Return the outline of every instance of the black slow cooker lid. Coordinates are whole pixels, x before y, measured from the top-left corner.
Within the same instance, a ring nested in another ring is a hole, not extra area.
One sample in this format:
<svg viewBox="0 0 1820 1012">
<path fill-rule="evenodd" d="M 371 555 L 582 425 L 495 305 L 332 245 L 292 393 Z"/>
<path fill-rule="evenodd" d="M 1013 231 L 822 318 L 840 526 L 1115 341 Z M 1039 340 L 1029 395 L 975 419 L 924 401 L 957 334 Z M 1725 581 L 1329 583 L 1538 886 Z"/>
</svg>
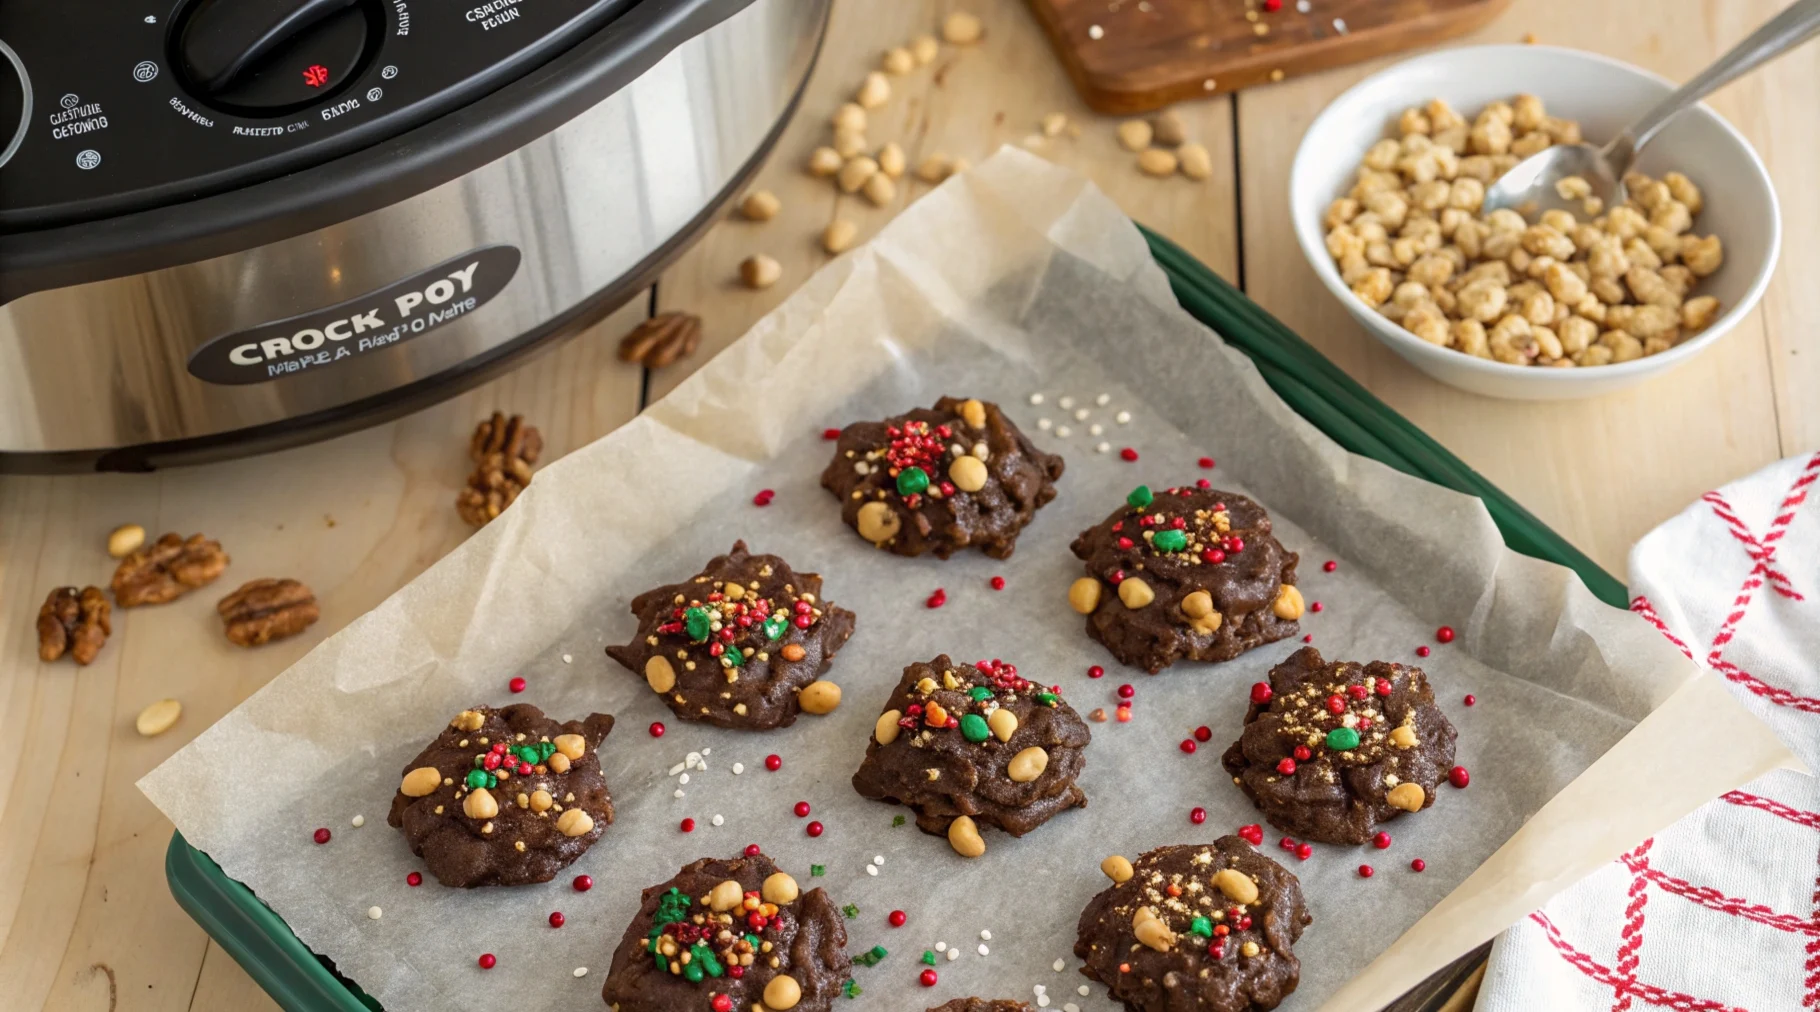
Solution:
<svg viewBox="0 0 1820 1012">
<path fill-rule="evenodd" d="M 34 290 L 158 269 L 297 235 L 400 200 L 458 176 L 549 131 L 635 78 L 678 44 L 745 7 L 752 0 L 214 0 L 75 2 L 0 2 L 0 239 L 0 303 Z"/>
</svg>

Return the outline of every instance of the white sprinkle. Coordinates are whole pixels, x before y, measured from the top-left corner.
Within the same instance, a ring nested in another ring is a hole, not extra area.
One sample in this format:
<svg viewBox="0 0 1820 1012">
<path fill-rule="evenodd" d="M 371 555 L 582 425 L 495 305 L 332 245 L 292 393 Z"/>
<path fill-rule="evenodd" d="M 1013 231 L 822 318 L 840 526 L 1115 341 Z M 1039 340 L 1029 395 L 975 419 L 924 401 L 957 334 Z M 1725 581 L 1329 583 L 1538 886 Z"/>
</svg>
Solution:
<svg viewBox="0 0 1820 1012">
<path fill-rule="evenodd" d="M 1121 424 L 1128 424 L 1131 420 L 1131 414 L 1127 411 L 1120 411 L 1115 416 L 1115 421 Z"/>
<path fill-rule="evenodd" d="M 1036 1000 L 1038 1007 L 1047 1007 L 1049 1004 L 1049 997 L 1045 994 L 1038 994 Z"/>
<path fill-rule="evenodd" d="M 1059 973 L 1064 971 L 1066 967 L 1066 963 L 1063 959 L 1057 958 L 1052 965 L 1052 966 L 1055 971 Z"/>
<path fill-rule="evenodd" d="M 1075 411 L 1074 416 L 1077 421 L 1085 421 L 1089 416 L 1090 410 L 1086 408 L 1080 408 Z"/>
<path fill-rule="evenodd" d="M 744 769 L 743 763 L 735 762 L 732 767 L 732 772 L 736 775 L 742 774 Z"/>
<path fill-rule="evenodd" d="M 981 930 L 979 937 L 983 940 L 990 941 L 992 938 L 992 933 L 988 930 Z"/>
<path fill-rule="evenodd" d="M 1346 21 L 1342 18 L 1335 18 L 1333 21 L 1333 26 L 1336 32 L 1343 35 L 1347 33 Z"/>
<path fill-rule="evenodd" d="M 680 799 L 685 796 L 685 792 L 679 788 L 673 792 L 673 798 Z"/>
<path fill-rule="evenodd" d="M 1106 453 L 1110 451 L 1111 447 L 1110 443 L 1102 441 L 1096 445 L 1095 450 L 1100 453 Z"/>
<path fill-rule="evenodd" d="M 1040 996 L 1046 993 L 1046 986 L 1041 984 L 1036 984 L 1033 988 L 1033 993 Z"/>
<path fill-rule="evenodd" d="M 562 659 L 565 664 L 571 664 L 573 660 L 572 655 L 566 653 L 562 655 Z"/>
<path fill-rule="evenodd" d="M 700 754 L 705 757 L 711 753 L 711 748 L 704 748 Z"/>
<path fill-rule="evenodd" d="M 685 758 L 685 763 L 691 765 L 700 764 L 703 753 L 692 751 Z"/>
<path fill-rule="evenodd" d="M 380 906 L 375 905 L 368 908 L 367 913 L 368 919 L 377 920 L 382 917 L 383 912 Z"/>
<path fill-rule="evenodd" d="M 867 874 L 874 877 L 878 876 L 878 867 L 871 865 L 865 865 Z"/>
<path fill-rule="evenodd" d="M 717 813 L 712 817 L 711 822 L 712 825 L 718 827 L 723 825 L 725 821 L 723 816 Z"/>
<path fill-rule="evenodd" d="M 680 763 L 673 766 L 669 769 L 668 775 L 675 776 L 681 773 L 687 768 L 686 764 Z"/>
<path fill-rule="evenodd" d="M 1103 433 L 1103 426 L 1098 423 L 1094 423 L 1089 428 L 1089 434 L 1097 436 Z"/>
<path fill-rule="evenodd" d="M 1202 83 L 1203 91 L 1212 92 L 1216 90 L 1216 81 L 1212 78 L 1207 78 Z"/>
<path fill-rule="evenodd" d="M 1101 26 L 1096 24 L 1090 26 L 1088 32 L 1089 39 L 1098 40 L 1104 37 L 1104 31 Z"/>
<path fill-rule="evenodd" d="M 978 951 L 979 955 L 984 956 L 990 955 L 988 946 L 982 943 L 978 947 Z"/>
<path fill-rule="evenodd" d="M 873 859 L 873 864 L 877 865 L 882 867 L 885 863 L 885 857 L 882 855 L 876 855 Z"/>
<path fill-rule="evenodd" d="M 1095 403 L 1100 406 L 1106 406 L 1110 401 L 1110 394 L 1106 393 L 1101 393 L 1095 398 Z"/>
<path fill-rule="evenodd" d="M 959 952 L 958 948 L 952 948 L 947 951 L 946 958 L 950 961 L 957 959 Z"/>
<path fill-rule="evenodd" d="M 1071 429 L 1067 426 L 1060 426 L 1055 429 L 1056 435 L 1061 438 L 1068 438 L 1071 434 Z"/>
<path fill-rule="evenodd" d="M 1082 984 L 1077 989 L 1077 993 L 1084 997 L 1090 995 L 1090 988 L 1086 985 Z"/>
<path fill-rule="evenodd" d="M 588 972 L 588 968 L 584 966 L 576 967 L 572 974 L 576 978 L 585 977 Z"/>
<path fill-rule="evenodd" d="M 1309 0 L 1298 0 L 1296 6 L 1296 10 L 1300 13 L 1306 14 L 1311 11 L 1312 5 Z"/>
<path fill-rule="evenodd" d="M 948 947 L 946 941 L 938 941 L 934 947 L 935 951 L 940 952 L 946 952 Z"/>
<path fill-rule="evenodd" d="M 1062 1008 L 1063 1012 L 1079 1012 L 1079 1007 L 1074 1003 L 1071 1002 L 1063 1004 Z"/>
<path fill-rule="evenodd" d="M 1038 425 L 1039 429 L 1046 431 L 1052 427 L 1053 423 L 1049 418 L 1044 417 L 1038 419 Z"/>
<path fill-rule="evenodd" d="M 1070 396 L 1064 396 L 1058 400 L 1058 406 L 1065 410 L 1072 409 L 1076 400 Z"/>
<path fill-rule="evenodd" d="M 1044 401 L 1044 395 L 1041 393 L 1032 393 L 1029 397 L 1029 403 L 1032 405 L 1041 405 Z"/>
<path fill-rule="evenodd" d="M 356 828 L 362 827 L 365 823 L 364 815 L 358 814 L 351 818 L 351 825 Z"/>
<path fill-rule="evenodd" d="M 679 784 L 686 785 L 690 782 L 690 775 L 685 772 L 679 778 Z"/>
</svg>

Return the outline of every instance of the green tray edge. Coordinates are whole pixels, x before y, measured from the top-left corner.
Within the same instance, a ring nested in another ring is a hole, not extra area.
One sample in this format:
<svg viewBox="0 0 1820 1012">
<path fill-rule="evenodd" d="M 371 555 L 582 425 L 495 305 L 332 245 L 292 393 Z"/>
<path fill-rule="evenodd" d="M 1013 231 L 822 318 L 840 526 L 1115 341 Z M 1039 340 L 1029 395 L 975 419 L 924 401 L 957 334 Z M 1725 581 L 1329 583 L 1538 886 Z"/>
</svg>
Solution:
<svg viewBox="0 0 1820 1012">
<path fill-rule="evenodd" d="M 1617 608 L 1628 607 L 1626 586 L 1527 510 L 1345 374 L 1273 316 L 1168 239 L 1139 224 L 1183 308 L 1256 363 L 1268 385 L 1295 410 L 1347 450 L 1380 461 L 1403 472 L 1481 499 L 1511 549 L 1573 570 L 1597 598 Z M 177 902 L 286 1012 L 384 1012 L 381 1006 L 304 945 L 282 919 L 239 882 L 226 876 L 215 862 L 174 831 L 166 856 L 166 878 Z"/>
</svg>

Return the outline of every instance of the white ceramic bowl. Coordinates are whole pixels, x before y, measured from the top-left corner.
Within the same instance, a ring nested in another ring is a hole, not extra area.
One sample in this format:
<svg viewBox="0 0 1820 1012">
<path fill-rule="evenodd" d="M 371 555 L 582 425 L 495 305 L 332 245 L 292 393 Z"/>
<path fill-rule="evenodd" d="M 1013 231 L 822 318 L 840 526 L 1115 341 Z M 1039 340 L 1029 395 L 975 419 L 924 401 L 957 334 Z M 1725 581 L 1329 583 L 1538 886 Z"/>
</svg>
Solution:
<svg viewBox="0 0 1820 1012">
<path fill-rule="evenodd" d="M 1526 92 L 1542 97 L 1550 114 L 1580 121 L 1587 141 L 1602 144 L 1674 87 L 1647 71 L 1595 54 L 1547 46 L 1501 45 L 1442 50 L 1407 60 L 1362 81 L 1333 101 L 1310 126 L 1298 147 L 1289 188 L 1293 223 L 1301 248 L 1320 279 L 1366 329 L 1417 368 L 1443 382 L 1482 395 L 1521 399 L 1560 399 L 1590 396 L 1629 386 L 1679 365 L 1698 355 L 1746 315 L 1762 295 L 1778 257 L 1781 235 L 1778 201 L 1766 169 L 1746 139 L 1704 104 L 1684 112 L 1645 147 L 1636 168 L 1653 176 L 1679 169 L 1703 188 L 1705 207 L 1696 220 L 1696 231 L 1722 238 L 1725 264 L 1697 288 L 1720 299 L 1721 315 L 1705 330 L 1663 353 L 1620 364 L 1572 369 L 1514 366 L 1431 345 L 1373 311 L 1349 291 L 1325 247 L 1322 217 L 1329 202 L 1349 190 L 1366 149 L 1381 138 L 1395 135 L 1394 122 L 1402 110 L 1440 96 L 1470 120 L 1484 104 Z"/>
</svg>

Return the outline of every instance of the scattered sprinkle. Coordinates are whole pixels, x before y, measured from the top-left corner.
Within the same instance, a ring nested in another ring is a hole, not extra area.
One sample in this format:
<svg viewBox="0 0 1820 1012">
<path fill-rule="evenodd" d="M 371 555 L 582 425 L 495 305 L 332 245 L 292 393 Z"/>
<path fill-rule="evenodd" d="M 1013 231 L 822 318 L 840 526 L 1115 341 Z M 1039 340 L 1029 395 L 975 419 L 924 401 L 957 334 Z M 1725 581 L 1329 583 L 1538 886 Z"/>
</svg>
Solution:
<svg viewBox="0 0 1820 1012">
<path fill-rule="evenodd" d="M 841 429 L 831 427 L 825 428 L 822 432 L 822 438 L 827 441 L 833 441 L 839 438 Z"/>
<path fill-rule="evenodd" d="M 313 839 L 316 844 L 321 845 L 326 844 L 330 841 L 332 834 L 328 828 L 324 827 L 315 830 L 313 834 Z"/>
<path fill-rule="evenodd" d="M 355 828 L 359 828 L 365 825 L 365 820 L 364 815 L 358 814 L 351 818 L 351 825 Z"/>
<path fill-rule="evenodd" d="M 944 589 L 938 587 L 926 600 L 926 606 L 931 609 L 941 608 L 945 603 L 947 599 Z"/>
<path fill-rule="evenodd" d="M 1358 875 L 1362 878 L 1371 878 L 1375 873 L 1374 868 L 1368 864 L 1361 864 L 1358 869 Z"/>
<path fill-rule="evenodd" d="M 687 773 L 683 773 L 679 778 L 679 783 L 685 785 L 690 782 L 690 775 Z"/>
<path fill-rule="evenodd" d="M 562 655 L 562 659 L 565 664 L 572 664 L 573 660 L 572 655 L 566 653 Z M 585 968 L 582 968 L 585 972 Z"/>
<path fill-rule="evenodd" d="M 853 919 L 857 917 L 860 911 L 857 905 L 850 903 L 842 907 L 842 913 L 849 919 Z"/>
<path fill-rule="evenodd" d="M 525 691 L 527 684 L 526 680 L 522 677 L 513 677 L 508 684 L 509 691 L 516 694 Z"/>
<path fill-rule="evenodd" d="M 1436 640 L 1443 644 L 1451 643 L 1455 639 L 1456 633 L 1452 626 L 1443 625 L 1436 630 Z"/>
<path fill-rule="evenodd" d="M 1418 657 L 1427 657 L 1430 655 L 1431 651 L 1429 647 L 1425 645 L 1421 645 L 1416 648 L 1415 652 Z"/>
<path fill-rule="evenodd" d="M 1131 420 L 1131 414 L 1127 411 L 1120 410 L 1115 416 L 1115 421 L 1120 424 L 1128 424 Z"/>
<path fill-rule="evenodd" d="M 658 738 L 663 736 L 666 731 L 665 725 L 660 722 L 652 722 L 649 726 L 648 731 L 651 737 Z"/>
<path fill-rule="evenodd" d="M 1103 38 L 1104 34 L 1104 30 L 1099 24 L 1089 25 L 1088 34 L 1089 39 L 1097 41 Z"/>
<path fill-rule="evenodd" d="M 1038 427 L 1040 430 L 1047 431 L 1051 429 L 1053 425 L 1052 420 L 1046 417 L 1038 419 Z"/>
<path fill-rule="evenodd" d="M 980 956 L 988 956 L 990 951 L 986 944 L 982 943 L 976 948 Z"/>
<path fill-rule="evenodd" d="M 1106 393 L 1101 393 L 1094 399 L 1097 406 L 1105 406 L 1110 402 L 1111 398 L 1110 394 Z"/>
<path fill-rule="evenodd" d="M 872 864 L 882 867 L 885 863 L 885 857 L 882 855 L 876 855 L 872 860 Z"/>
<path fill-rule="evenodd" d="M 893 928 L 902 927 L 907 921 L 907 916 L 906 912 L 900 909 L 891 911 L 888 916 L 888 922 Z M 925 962 L 933 963 L 933 954 L 925 953 Z"/>
<path fill-rule="evenodd" d="M 1344 18 L 1335 18 L 1332 23 L 1334 30 L 1339 34 L 1343 35 L 1347 34 L 1347 26 Z"/>
<path fill-rule="evenodd" d="M 765 765 L 768 771 L 776 771 L 780 769 L 782 764 L 781 756 L 774 754 L 769 754 L 765 760 Z"/>
<path fill-rule="evenodd" d="M 894 816 L 891 827 L 896 828 L 905 825 L 907 821 L 907 817 L 901 814 Z"/>
<path fill-rule="evenodd" d="M 1476 705 L 1476 696 L 1472 694 L 1466 694 L 1463 700 L 1463 704 L 1468 707 Z"/>
<path fill-rule="evenodd" d="M 744 768 L 743 763 L 735 762 L 732 767 L 732 772 L 736 775 L 743 774 Z"/>
<path fill-rule="evenodd" d="M 868 875 L 874 877 L 878 876 L 878 870 L 876 866 L 868 865 L 865 867 Z"/>
<path fill-rule="evenodd" d="M 588 968 L 584 966 L 577 966 L 571 975 L 576 978 L 581 978 L 586 976 L 588 972 Z"/>
<path fill-rule="evenodd" d="M 1055 434 L 1060 438 L 1068 438 L 1071 434 L 1071 429 L 1067 426 L 1058 426 L 1055 430 Z"/>
<path fill-rule="evenodd" d="M 811 864 L 811 877 L 820 877 L 825 875 L 825 866 L 818 864 Z"/>
<path fill-rule="evenodd" d="M 696 824 L 694 818 L 685 818 L 681 820 L 679 827 L 681 832 L 686 833 L 693 832 Z M 680 796 L 682 792 L 678 791 L 676 795 Z"/>
<path fill-rule="evenodd" d="M 1081 408 L 1074 411 L 1074 417 L 1076 421 L 1084 421 L 1090 416 L 1090 410 L 1086 408 Z"/>
<path fill-rule="evenodd" d="M 591 889 L 593 884 L 591 876 L 583 874 L 576 877 L 573 882 L 573 887 L 576 892 L 585 892 Z"/>
<path fill-rule="evenodd" d="M 1335 571 L 1338 567 L 1337 561 L 1333 560 L 1328 560 L 1323 565 L 1323 570 L 1330 573 Z"/>
<path fill-rule="evenodd" d="M 1298 0 L 1296 7 L 1298 13 L 1306 14 L 1310 12 L 1312 8 L 1311 0 Z"/>
<path fill-rule="evenodd" d="M 1103 426 L 1098 423 L 1094 423 L 1089 426 L 1089 434 L 1095 436 L 1101 435 L 1103 432 Z"/>
<path fill-rule="evenodd" d="M 982 930 L 979 934 L 979 936 L 982 940 L 989 941 L 992 939 L 992 933 L 988 930 Z"/>
<path fill-rule="evenodd" d="M 1111 448 L 1110 443 L 1102 441 L 1096 445 L 1096 451 L 1103 454 L 1109 452 Z"/>
<path fill-rule="evenodd" d="M 1041 405 L 1044 401 L 1044 395 L 1041 393 L 1032 393 L 1029 397 L 1029 403 L 1032 405 Z"/>
<path fill-rule="evenodd" d="M 383 912 L 380 906 L 375 905 L 368 908 L 367 913 L 367 917 L 372 920 L 379 920 L 382 916 Z"/>
<path fill-rule="evenodd" d="M 724 825 L 724 817 L 720 814 L 716 813 L 711 819 L 711 825 L 718 827 Z"/>
<path fill-rule="evenodd" d="M 1135 462 L 1140 458 L 1138 453 L 1134 448 L 1126 447 L 1119 451 L 1120 458 L 1128 462 Z"/>
<path fill-rule="evenodd" d="M 946 941 L 937 941 L 934 947 L 936 952 L 946 952 L 948 948 Z"/>
<path fill-rule="evenodd" d="M 408 885 L 412 887 L 420 886 L 423 880 L 421 873 L 414 871 L 407 875 L 406 880 Z"/>
<path fill-rule="evenodd" d="M 873 966 L 886 957 L 888 952 L 883 946 L 875 945 L 873 948 L 853 958 L 852 962 L 865 966 Z M 850 904 L 847 908 L 843 908 L 843 912 L 850 918 L 857 916 L 858 908 Z M 846 913 L 850 909 L 852 913 Z"/>
<path fill-rule="evenodd" d="M 490 953 L 483 953 L 477 960 L 478 966 L 482 969 L 491 969 L 496 965 L 497 960 L 494 954 Z"/>
<path fill-rule="evenodd" d="M 925 950 L 920 958 L 920 962 L 930 966 L 936 964 L 936 954 L 932 951 Z"/>
<path fill-rule="evenodd" d="M 548 918 L 548 922 L 552 928 L 562 928 L 566 922 L 566 917 L 561 911 L 553 911 Z"/>
<path fill-rule="evenodd" d="M 1005 585 L 1005 579 L 1001 576 L 994 575 L 989 581 L 989 586 L 995 591 L 1004 589 Z"/>
<path fill-rule="evenodd" d="M 1066 964 L 1065 960 L 1058 958 L 1053 962 L 1052 967 L 1055 972 L 1062 972 L 1066 969 Z"/>
<path fill-rule="evenodd" d="M 1426 867 L 1426 862 L 1420 858 L 1412 859 L 1410 866 L 1413 871 L 1419 873 L 1424 871 Z"/>
<path fill-rule="evenodd" d="M 1199 457 L 1198 466 L 1203 469 L 1211 469 L 1215 467 L 1216 463 L 1214 458 L 1207 456 Z"/>
<path fill-rule="evenodd" d="M 958 948 L 950 948 L 946 953 L 946 957 L 950 962 L 958 958 L 959 952 Z"/>
<path fill-rule="evenodd" d="M 775 490 L 767 488 L 761 490 L 754 496 L 752 501 L 755 506 L 764 507 L 769 505 L 775 497 Z"/>
<path fill-rule="evenodd" d="M 1064 410 L 1068 410 L 1074 407 L 1075 401 L 1073 397 L 1069 396 L 1063 396 L 1058 401 L 1058 406 Z"/>
</svg>

